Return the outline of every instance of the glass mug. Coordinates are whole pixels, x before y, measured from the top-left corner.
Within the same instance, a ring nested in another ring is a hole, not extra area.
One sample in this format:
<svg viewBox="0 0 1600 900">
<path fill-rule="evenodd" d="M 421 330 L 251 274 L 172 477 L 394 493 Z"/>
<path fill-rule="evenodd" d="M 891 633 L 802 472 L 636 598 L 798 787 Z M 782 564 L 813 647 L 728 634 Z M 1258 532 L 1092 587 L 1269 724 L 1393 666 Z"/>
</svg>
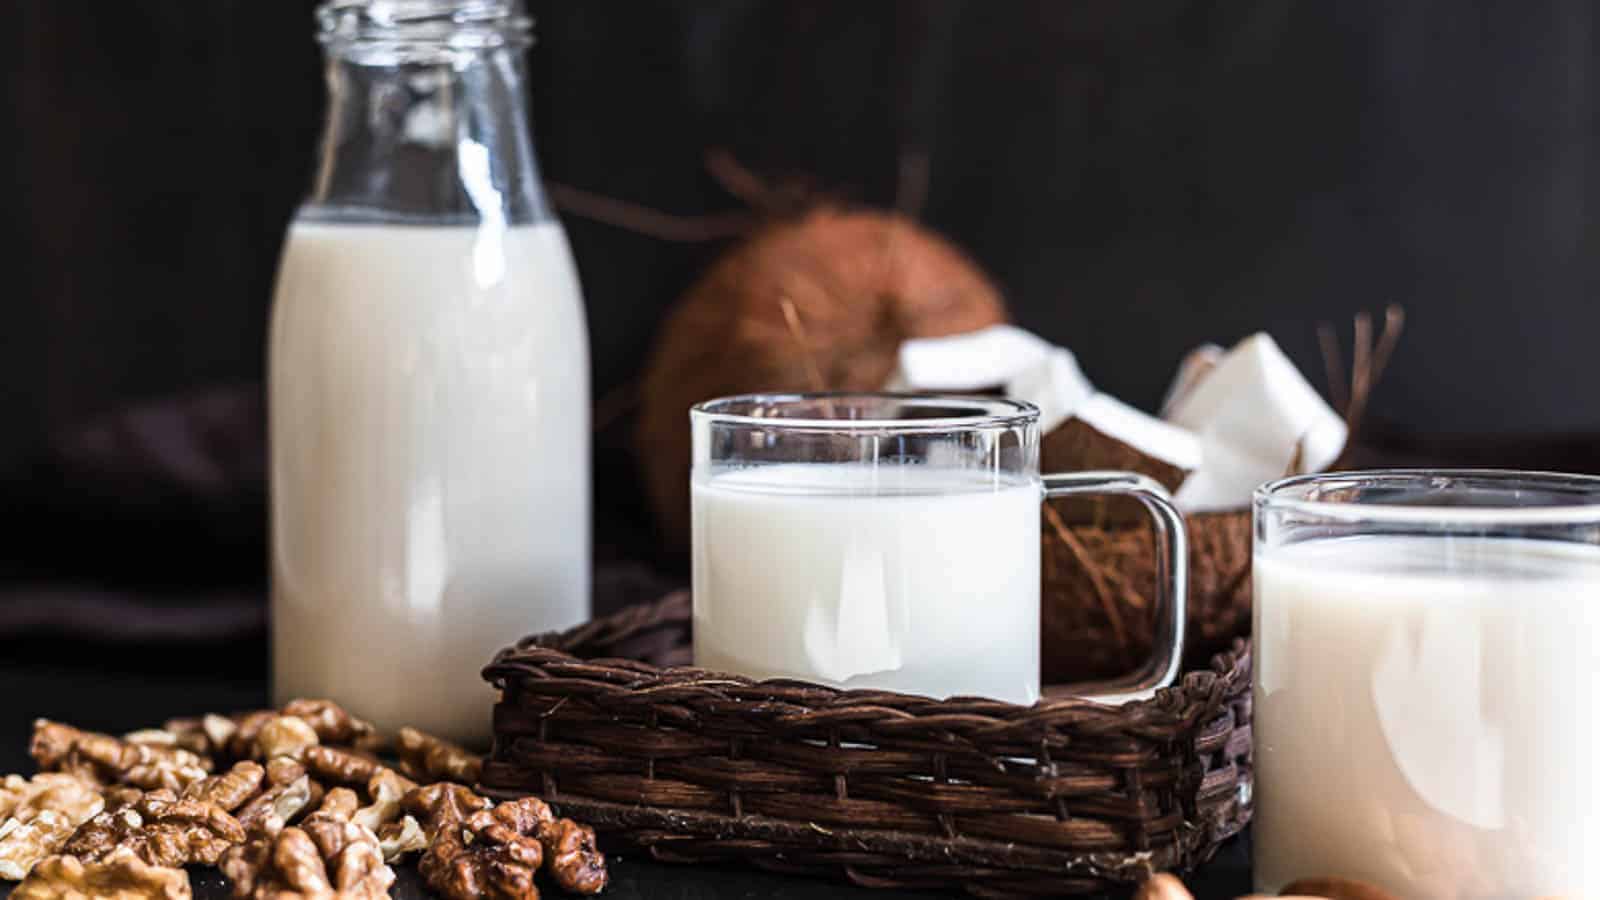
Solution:
<svg viewBox="0 0 1600 900">
<path fill-rule="evenodd" d="M 1600 648 L 1600 479 L 1539 473 L 1454 471 L 1393 471 L 1300 476 L 1265 485 L 1254 494 L 1254 856 L 1256 889 L 1273 894 L 1297 877 L 1340 876 L 1366 881 L 1407 899 L 1600 897 Z"/>
<path fill-rule="evenodd" d="M 994 398 L 866 393 L 746 395 L 715 400 L 693 407 L 692 532 L 694 659 L 696 666 L 761 678 L 795 678 L 842 687 L 883 689 L 938 697 L 981 696 L 1031 705 L 1040 695 L 1040 504 L 1047 498 L 1090 494 L 1131 496 L 1141 501 L 1154 519 L 1158 555 L 1155 652 L 1142 668 L 1119 680 L 1071 686 L 1072 692 L 1110 703 L 1146 696 L 1175 680 L 1182 655 L 1187 545 L 1183 519 L 1160 484 L 1132 473 L 1092 472 L 1039 476 L 1039 410 L 1029 404 Z"/>
</svg>

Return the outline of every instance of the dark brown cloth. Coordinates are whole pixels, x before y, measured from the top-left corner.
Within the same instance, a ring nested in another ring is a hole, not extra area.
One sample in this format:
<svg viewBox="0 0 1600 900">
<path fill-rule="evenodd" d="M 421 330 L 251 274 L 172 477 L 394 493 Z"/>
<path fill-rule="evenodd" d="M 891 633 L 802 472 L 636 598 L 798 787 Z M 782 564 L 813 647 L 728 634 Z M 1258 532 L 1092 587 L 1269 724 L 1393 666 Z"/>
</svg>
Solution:
<svg viewBox="0 0 1600 900">
<path fill-rule="evenodd" d="M 0 507 L 6 510 L 11 539 L 0 546 L 0 636 L 43 632 L 125 642 L 184 640 L 202 642 L 259 634 L 265 626 L 267 523 L 264 403 L 259 385 L 241 385 L 202 391 L 116 412 L 60 434 L 39 459 L 0 480 Z M 595 609 L 600 614 L 657 597 L 682 581 L 656 574 L 646 563 L 623 561 L 610 542 L 598 553 L 603 564 L 595 574 Z M 607 524 L 603 511 L 597 518 L 607 534 L 626 534 L 626 527 Z M 639 546 L 636 558 L 649 559 L 649 547 Z"/>
</svg>

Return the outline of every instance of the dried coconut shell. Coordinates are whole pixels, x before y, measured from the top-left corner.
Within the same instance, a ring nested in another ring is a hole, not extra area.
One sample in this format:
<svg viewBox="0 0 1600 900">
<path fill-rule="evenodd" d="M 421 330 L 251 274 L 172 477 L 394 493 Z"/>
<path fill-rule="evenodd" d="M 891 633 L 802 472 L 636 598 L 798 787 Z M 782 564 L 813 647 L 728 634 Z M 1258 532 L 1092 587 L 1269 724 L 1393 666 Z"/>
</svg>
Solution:
<svg viewBox="0 0 1600 900">
<path fill-rule="evenodd" d="M 1189 469 L 1178 466 L 1100 431 L 1083 419 L 1073 417 L 1040 440 L 1040 468 L 1043 473 L 1064 473 L 1099 469 L 1135 472 L 1152 478 L 1170 491 L 1175 490 L 1188 475 Z"/>
<path fill-rule="evenodd" d="M 1202 455 L 1198 436 L 1148 415 L 1105 394 L 1096 394 L 1080 405 L 1074 414 L 1040 439 L 1040 470 L 1047 474 L 1097 470 L 1129 471 L 1149 477 L 1173 493 L 1199 464 Z M 1139 521 L 1142 514 L 1139 502 L 1130 498 L 1087 498 L 1058 504 L 1066 521 L 1074 523 L 1127 524 Z"/>
<path fill-rule="evenodd" d="M 1150 656 L 1154 629 L 1152 602 L 1156 589 L 1154 536 L 1147 525 L 1107 527 L 1068 524 L 1053 508 L 1046 508 L 1042 534 L 1041 661 L 1043 681 L 1048 684 L 1107 678 L 1130 672 Z M 1187 514 L 1186 521 L 1189 537 L 1189 595 L 1184 670 L 1203 668 L 1212 655 L 1227 649 L 1234 638 L 1249 631 L 1251 610 L 1251 518 L 1249 510 Z"/>
<path fill-rule="evenodd" d="M 964 333 L 1005 321 L 1001 293 L 971 260 L 951 244 L 902 215 L 878 210 L 852 210 L 823 206 L 794 219 L 767 225 L 726 252 L 691 288 L 668 315 L 643 373 L 636 441 L 645 486 L 670 548 L 685 549 L 689 532 L 690 406 L 716 397 L 757 391 L 882 390 L 895 367 L 901 340 Z"/>
</svg>

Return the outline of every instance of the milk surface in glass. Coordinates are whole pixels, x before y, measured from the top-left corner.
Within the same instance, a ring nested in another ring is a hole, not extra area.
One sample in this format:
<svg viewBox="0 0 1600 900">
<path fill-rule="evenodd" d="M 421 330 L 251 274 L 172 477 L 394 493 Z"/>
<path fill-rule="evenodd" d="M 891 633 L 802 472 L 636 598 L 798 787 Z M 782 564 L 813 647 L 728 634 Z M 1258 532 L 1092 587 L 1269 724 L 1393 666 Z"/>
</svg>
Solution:
<svg viewBox="0 0 1600 900">
<path fill-rule="evenodd" d="M 1258 552 L 1254 566 L 1257 687 L 1254 704 L 1255 768 L 1255 875 L 1258 889 L 1275 892 L 1294 878 L 1333 874 L 1363 879 L 1410 899 L 1600 897 L 1600 582 L 1600 547 L 1547 541 L 1417 535 L 1311 540 Z"/>
<path fill-rule="evenodd" d="M 872 687 L 936 696 L 973 695 L 1031 704 L 1039 694 L 1039 483 L 1025 478 L 1008 479 L 978 470 L 901 465 L 794 463 L 696 472 L 692 482 L 695 664 L 750 676 L 799 678 L 847 688 Z"/>
<path fill-rule="evenodd" d="M 492 693 L 478 673 L 495 651 L 525 634 L 575 625 L 588 614 L 588 344 L 578 283 L 563 231 L 553 220 L 522 226 L 367 224 L 301 219 L 289 231 L 274 304 L 270 351 L 274 685 L 278 702 L 295 696 L 332 696 L 388 731 L 404 723 L 473 743 L 487 742 Z"/>
</svg>

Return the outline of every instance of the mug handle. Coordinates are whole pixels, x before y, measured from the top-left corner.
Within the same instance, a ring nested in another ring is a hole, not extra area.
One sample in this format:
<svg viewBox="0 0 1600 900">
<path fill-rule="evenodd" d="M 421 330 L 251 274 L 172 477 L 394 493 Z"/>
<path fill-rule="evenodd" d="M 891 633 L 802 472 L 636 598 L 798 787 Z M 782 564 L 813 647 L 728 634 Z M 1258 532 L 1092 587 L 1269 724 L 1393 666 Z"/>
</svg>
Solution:
<svg viewBox="0 0 1600 900">
<path fill-rule="evenodd" d="M 1110 705 L 1152 697 L 1157 689 L 1174 684 L 1180 670 L 1185 636 L 1188 565 L 1188 543 L 1185 522 L 1166 489 L 1149 477 L 1127 472 L 1109 471 L 1043 475 L 1044 501 L 1079 495 L 1119 495 L 1137 498 L 1152 517 L 1157 549 L 1154 650 L 1150 659 L 1139 669 L 1129 675 L 1105 681 L 1075 683 L 1064 688 L 1070 694 Z"/>
</svg>

